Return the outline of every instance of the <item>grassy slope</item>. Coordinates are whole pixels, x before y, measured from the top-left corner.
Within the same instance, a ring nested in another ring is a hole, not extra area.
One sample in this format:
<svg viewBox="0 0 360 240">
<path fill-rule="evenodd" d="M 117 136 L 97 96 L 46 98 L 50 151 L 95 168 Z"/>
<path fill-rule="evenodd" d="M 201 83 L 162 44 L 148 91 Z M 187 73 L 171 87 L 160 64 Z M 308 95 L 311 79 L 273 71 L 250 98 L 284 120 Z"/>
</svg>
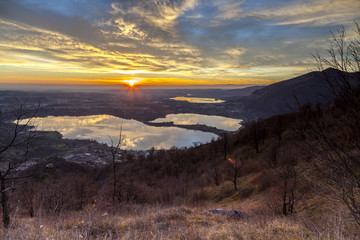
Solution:
<svg viewBox="0 0 360 240">
<path fill-rule="evenodd" d="M 218 186 L 209 187 L 204 190 L 207 199 L 191 206 L 136 205 L 121 205 L 115 210 L 98 203 L 91 205 L 80 211 L 65 212 L 60 214 L 42 216 L 41 210 L 35 218 L 24 217 L 15 213 L 10 229 L 1 229 L 1 238 L 6 239 L 356 239 L 360 238 L 360 232 L 345 213 L 346 208 L 337 202 L 328 202 L 321 206 L 324 200 L 321 196 L 315 195 L 300 203 L 296 214 L 286 217 L 276 214 L 268 205 L 268 191 L 258 191 L 256 183 L 259 173 L 247 175 L 238 179 L 240 183 L 238 191 L 234 191 L 232 183 L 227 181 Z M 245 214 L 240 218 L 209 213 L 210 208 L 241 209 Z M 251 194 L 242 195 L 243 189 L 252 189 Z"/>
<path fill-rule="evenodd" d="M 201 207 L 127 206 L 113 214 L 90 207 L 80 212 L 71 212 L 58 216 L 36 217 L 31 219 L 27 218 L 15 218 L 10 228 L 6 230 L 2 229 L 2 239 L 9 239 L 359 239 L 355 227 L 346 224 L 347 219 L 339 211 L 329 212 L 323 220 L 323 224 L 316 223 L 311 219 L 299 214 L 286 218 L 281 216 L 260 214 L 247 214 L 241 218 L 234 218 L 226 216 L 210 214 L 207 208 Z"/>
</svg>

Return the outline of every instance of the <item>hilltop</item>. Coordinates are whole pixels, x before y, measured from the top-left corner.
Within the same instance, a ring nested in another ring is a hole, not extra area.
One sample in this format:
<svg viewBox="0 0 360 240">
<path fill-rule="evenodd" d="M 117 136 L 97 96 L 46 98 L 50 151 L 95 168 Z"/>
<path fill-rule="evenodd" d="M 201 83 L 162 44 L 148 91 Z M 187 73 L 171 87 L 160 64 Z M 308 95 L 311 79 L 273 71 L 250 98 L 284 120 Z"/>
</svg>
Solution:
<svg viewBox="0 0 360 240">
<path fill-rule="evenodd" d="M 335 88 L 341 88 L 342 83 L 339 83 L 339 78 L 346 75 L 353 83 L 357 77 L 358 73 L 347 73 L 331 68 L 329 68 L 323 71 L 314 71 L 303 75 L 266 86 L 253 92 L 246 98 L 241 98 L 237 101 L 243 102 L 246 116 L 251 120 L 260 117 L 267 117 L 284 113 L 297 111 L 302 106 L 306 104 L 320 104 L 323 106 L 330 106 L 334 100 L 332 85 Z"/>
</svg>

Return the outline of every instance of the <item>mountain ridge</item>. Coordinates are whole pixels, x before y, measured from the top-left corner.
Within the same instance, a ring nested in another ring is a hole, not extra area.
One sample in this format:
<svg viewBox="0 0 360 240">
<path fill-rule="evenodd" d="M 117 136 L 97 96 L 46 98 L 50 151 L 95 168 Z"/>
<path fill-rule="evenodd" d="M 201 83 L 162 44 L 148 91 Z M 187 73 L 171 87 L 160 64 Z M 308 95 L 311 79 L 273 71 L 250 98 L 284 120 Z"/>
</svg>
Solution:
<svg viewBox="0 0 360 240">
<path fill-rule="evenodd" d="M 286 80 L 269 85 L 255 91 L 244 100 L 244 105 L 246 110 L 246 114 L 248 114 L 250 119 L 261 117 L 261 118 L 289 112 L 297 111 L 303 104 L 313 104 L 328 105 L 333 102 L 333 95 L 331 91 L 329 83 L 338 86 L 340 81 L 339 78 L 345 74 L 342 71 L 331 68 L 329 68 L 323 71 L 314 71 Z M 351 79 L 353 79 L 356 73 L 345 73 Z"/>
</svg>

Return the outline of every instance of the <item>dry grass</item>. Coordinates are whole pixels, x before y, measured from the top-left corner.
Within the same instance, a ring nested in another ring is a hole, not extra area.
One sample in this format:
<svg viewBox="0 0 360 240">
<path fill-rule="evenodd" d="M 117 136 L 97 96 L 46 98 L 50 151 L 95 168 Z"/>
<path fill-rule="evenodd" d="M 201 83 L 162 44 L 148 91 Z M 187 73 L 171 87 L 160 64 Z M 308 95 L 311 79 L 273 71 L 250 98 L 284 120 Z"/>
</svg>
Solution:
<svg viewBox="0 0 360 240">
<path fill-rule="evenodd" d="M 227 216 L 210 214 L 205 208 L 133 206 L 125 206 L 114 213 L 110 213 L 92 208 L 78 212 L 73 212 L 58 216 L 29 218 L 14 218 L 10 228 L 6 230 L 1 228 L 1 239 L 122 239 L 356 239 L 360 236 L 355 234 L 356 230 L 349 229 L 341 215 L 329 216 L 326 220 L 327 224 L 316 224 L 311 220 L 302 216 L 294 217 L 286 217 L 263 215 L 247 215 L 242 218 L 234 218 Z"/>
<path fill-rule="evenodd" d="M 102 200 L 82 211 L 66 212 L 52 216 L 42 215 L 40 210 L 37 210 L 37 217 L 29 218 L 15 212 L 12 216 L 11 226 L 7 229 L 0 228 L 0 238 L 8 240 L 35 239 L 52 239 L 56 240 L 69 239 L 79 240 L 88 239 L 217 239 L 250 239 L 254 240 L 271 239 L 360 239 L 360 231 L 347 212 L 347 208 L 340 203 L 329 201 L 318 195 L 309 194 L 296 207 L 298 212 L 294 215 L 285 217 L 278 215 L 278 207 L 282 205 L 277 199 L 271 200 L 271 188 L 260 190 L 258 183 L 259 174 L 250 174 L 241 178 L 238 191 L 234 191 L 232 183 L 227 181 L 223 182 L 220 186 L 215 186 L 204 189 L 205 200 L 198 203 L 197 207 L 182 206 L 178 207 L 142 205 L 126 205 L 120 206 L 115 210 L 106 202 Z M 245 213 L 243 217 L 237 218 L 222 215 L 210 214 L 209 208 L 240 209 Z"/>
</svg>

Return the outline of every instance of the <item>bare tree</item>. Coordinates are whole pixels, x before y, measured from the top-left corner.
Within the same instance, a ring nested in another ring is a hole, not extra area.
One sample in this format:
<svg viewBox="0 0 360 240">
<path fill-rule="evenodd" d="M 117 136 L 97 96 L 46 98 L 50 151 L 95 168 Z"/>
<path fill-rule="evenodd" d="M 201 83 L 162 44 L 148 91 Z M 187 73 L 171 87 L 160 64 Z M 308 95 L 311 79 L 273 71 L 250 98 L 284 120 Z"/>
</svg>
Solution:
<svg viewBox="0 0 360 240">
<path fill-rule="evenodd" d="M 220 140 L 222 149 L 223 157 L 225 161 L 226 161 L 229 149 L 229 137 L 227 133 L 225 131 L 221 136 Z"/>
<path fill-rule="evenodd" d="M 111 162 L 112 176 L 113 180 L 112 185 L 113 189 L 112 194 L 112 202 L 113 206 L 115 205 L 115 201 L 117 193 L 117 186 L 118 182 L 117 173 L 118 160 L 118 155 L 121 149 L 121 144 L 123 143 L 124 137 L 122 134 L 122 126 L 120 126 L 119 135 L 118 139 L 115 142 L 110 136 L 110 140 L 111 144 L 108 149 L 111 155 Z"/>
<path fill-rule="evenodd" d="M 281 154 L 280 167 L 279 165 L 278 171 L 280 182 L 279 186 L 281 190 L 282 210 L 283 215 L 290 214 L 294 212 L 295 204 L 295 192 L 297 191 L 298 179 L 298 171 L 296 166 L 297 160 L 293 152 L 292 152 L 287 149 L 282 149 Z"/>
<path fill-rule="evenodd" d="M 312 117 L 311 124 L 308 124 L 308 130 L 305 135 L 309 148 L 315 157 L 314 163 L 321 174 L 327 180 L 325 185 L 331 190 L 335 196 L 343 201 L 347 206 L 355 220 L 360 224 L 360 28 L 359 24 L 355 22 L 355 33 L 352 39 L 347 38 L 345 29 L 343 28 L 332 34 L 328 51 L 328 57 L 321 56 L 318 52 L 314 55 L 318 69 L 323 70 L 328 67 L 334 68 L 332 71 L 326 70 L 323 73 L 333 97 L 335 101 L 334 110 L 340 113 L 336 117 L 330 116 L 331 112 L 325 110 L 312 113 Z"/>
<path fill-rule="evenodd" d="M 251 122 L 250 123 L 248 126 L 250 137 L 250 141 L 253 145 L 256 151 L 256 153 L 259 153 L 259 148 L 261 143 L 265 144 L 264 143 L 265 139 L 265 130 L 262 125 L 261 119 L 259 120 L 255 120 Z"/>
<path fill-rule="evenodd" d="M 230 171 L 231 179 L 233 183 L 234 187 L 234 190 L 237 190 L 237 179 L 240 175 L 240 172 L 242 168 L 246 163 L 249 158 L 249 152 L 247 148 L 242 148 L 244 149 L 238 149 L 233 155 L 235 156 L 232 158 L 228 158 L 228 162 L 230 163 Z"/>
<path fill-rule="evenodd" d="M 281 141 L 282 139 L 282 135 L 284 131 L 285 128 L 284 123 L 285 121 L 283 117 L 282 116 L 278 116 L 278 118 L 277 116 L 274 122 L 273 129 L 273 131 L 275 136 L 277 137 L 278 141 Z"/>
<path fill-rule="evenodd" d="M 214 180 L 216 186 L 219 186 L 221 179 L 221 165 L 222 161 L 216 160 L 211 164 L 210 169 L 212 177 Z"/>
<path fill-rule="evenodd" d="M 333 97 L 338 106 L 345 107 L 348 112 L 355 115 L 354 117 L 359 118 L 359 112 L 360 106 L 358 105 L 360 77 L 360 25 L 355 21 L 355 30 L 353 39 L 349 40 L 343 27 L 335 33 L 331 32 L 332 36 L 329 42 L 331 44 L 327 50 L 329 56 L 325 57 L 321 56 L 318 51 L 313 56 L 316 61 L 316 66 L 320 72 L 321 70 Z M 323 71 L 327 68 L 331 68 L 339 71 Z"/>
<path fill-rule="evenodd" d="M 39 109 L 40 105 L 34 107 L 21 103 L 19 105 L 1 114 L 0 127 L 1 132 L 0 135 L 0 164 L 1 162 L 0 177 L 1 203 L 4 227 L 8 227 L 10 222 L 10 210 L 8 202 L 9 199 L 15 190 L 15 186 L 8 186 L 7 181 L 18 179 L 24 177 L 9 177 L 15 165 L 13 157 L 9 155 L 13 149 L 17 149 L 19 153 L 22 152 L 21 156 L 16 156 L 16 158 L 24 159 L 28 152 L 30 141 L 36 136 L 33 131 L 28 131 L 32 121 Z"/>
<path fill-rule="evenodd" d="M 280 141 L 279 140 L 275 140 L 269 147 L 267 151 L 266 151 L 264 155 L 265 155 L 265 159 L 267 163 L 269 166 L 270 167 L 275 169 L 277 167 L 279 160 L 279 149 L 281 145 Z"/>
<path fill-rule="evenodd" d="M 311 185 L 304 175 L 299 169 L 303 169 L 297 165 L 303 161 L 298 161 L 303 157 L 299 150 L 298 146 L 295 146 L 291 144 L 288 144 L 283 146 L 278 149 L 278 166 L 276 169 L 277 177 L 274 177 L 273 181 L 278 193 L 278 199 L 281 204 L 282 214 L 286 216 L 295 212 L 295 208 L 297 204 L 308 192 Z"/>
</svg>

